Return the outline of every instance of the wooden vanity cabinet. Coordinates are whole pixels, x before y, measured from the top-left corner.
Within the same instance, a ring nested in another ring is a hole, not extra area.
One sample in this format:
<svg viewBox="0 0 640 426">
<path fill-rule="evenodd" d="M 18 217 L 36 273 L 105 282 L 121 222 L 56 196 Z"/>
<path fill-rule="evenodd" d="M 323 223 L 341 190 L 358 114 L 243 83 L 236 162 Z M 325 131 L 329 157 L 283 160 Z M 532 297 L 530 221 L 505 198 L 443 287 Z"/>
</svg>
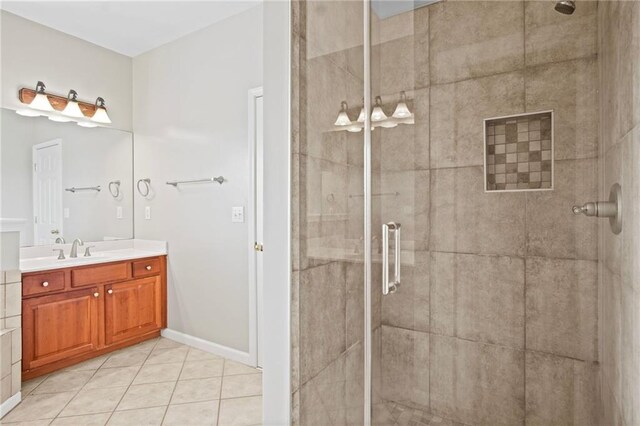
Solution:
<svg viewBox="0 0 640 426">
<path fill-rule="evenodd" d="M 158 336 L 162 328 L 166 327 L 166 255 L 144 259 L 140 259 L 23 274 L 23 379 L 28 379 Z"/>
</svg>

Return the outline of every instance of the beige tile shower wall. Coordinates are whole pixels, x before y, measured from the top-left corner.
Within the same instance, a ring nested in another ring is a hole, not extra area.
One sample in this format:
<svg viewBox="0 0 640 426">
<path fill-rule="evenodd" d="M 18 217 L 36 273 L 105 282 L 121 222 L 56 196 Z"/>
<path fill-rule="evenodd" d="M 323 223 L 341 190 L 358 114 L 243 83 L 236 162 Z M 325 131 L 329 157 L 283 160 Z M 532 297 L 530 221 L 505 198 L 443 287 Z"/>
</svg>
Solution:
<svg viewBox="0 0 640 426">
<path fill-rule="evenodd" d="M 374 226 L 393 219 L 403 224 L 403 243 L 415 250 L 415 260 L 403 266 L 403 285 L 397 294 L 383 298 L 379 383 L 374 396 L 433 411 L 440 416 L 469 424 L 596 424 L 597 338 L 597 221 L 571 215 L 570 206 L 598 197 L 598 74 L 596 2 L 579 1 L 574 16 L 560 15 L 545 1 L 460 1 L 439 3 L 374 24 L 373 71 L 374 89 L 390 104 L 401 90 L 408 91 L 416 113 L 416 125 L 374 131 L 374 191 L 400 188 L 401 195 L 392 200 L 374 200 Z M 483 166 L 483 118 L 544 110 L 555 110 L 555 182 L 553 192 L 484 194 Z"/>
<path fill-rule="evenodd" d="M 22 290 L 21 275 L 17 265 L 19 242 L 19 232 L 5 232 L 0 234 L 0 247 L 1 251 L 0 268 L 0 405 L 20 391 L 21 385 L 22 330 L 21 319 Z"/>
<path fill-rule="evenodd" d="M 614 425 L 635 425 L 640 423 L 640 296 L 640 215 L 640 114 L 640 2 L 600 2 L 598 13 L 600 66 L 601 138 L 599 165 L 601 169 L 600 198 L 607 197 L 611 184 L 618 182 L 622 186 L 623 202 L 623 231 L 618 235 L 612 234 L 606 221 L 600 224 L 599 283 L 599 341 L 601 362 L 600 381 L 602 411 L 601 424 Z"/>
</svg>

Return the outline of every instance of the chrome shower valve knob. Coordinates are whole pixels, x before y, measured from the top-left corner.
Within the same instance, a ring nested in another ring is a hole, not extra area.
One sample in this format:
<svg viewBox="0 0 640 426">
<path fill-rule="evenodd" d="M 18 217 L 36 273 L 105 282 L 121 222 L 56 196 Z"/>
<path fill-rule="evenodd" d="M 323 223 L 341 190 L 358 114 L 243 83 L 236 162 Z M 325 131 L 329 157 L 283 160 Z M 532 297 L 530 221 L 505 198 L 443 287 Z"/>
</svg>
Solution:
<svg viewBox="0 0 640 426">
<path fill-rule="evenodd" d="M 594 217 L 609 218 L 610 225 L 611 229 L 614 234 L 619 234 L 622 229 L 622 198 L 620 185 L 616 183 L 612 187 L 610 191 L 609 200 L 607 201 L 588 202 L 581 206 L 575 205 L 571 208 L 574 215 L 584 214 L 585 216 Z"/>
</svg>

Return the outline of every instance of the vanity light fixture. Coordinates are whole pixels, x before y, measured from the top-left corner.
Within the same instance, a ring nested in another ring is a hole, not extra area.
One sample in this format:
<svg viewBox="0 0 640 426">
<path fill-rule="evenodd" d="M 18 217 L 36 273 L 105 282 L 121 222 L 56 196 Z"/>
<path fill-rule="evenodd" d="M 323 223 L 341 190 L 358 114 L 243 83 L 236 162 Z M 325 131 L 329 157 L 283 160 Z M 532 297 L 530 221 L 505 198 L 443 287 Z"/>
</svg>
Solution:
<svg viewBox="0 0 640 426">
<path fill-rule="evenodd" d="M 405 91 L 401 91 L 400 94 L 400 100 L 396 107 L 396 108 L 392 116 L 394 118 L 407 118 L 411 116 L 411 113 L 406 103 L 406 95 Z"/>
<path fill-rule="evenodd" d="M 46 86 L 42 81 L 38 81 L 36 86 L 35 95 L 34 99 L 29 103 L 29 107 L 36 110 L 48 112 L 53 112 L 54 110 L 45 92 Z"/>
<path fill-rule="evenodd" d="M 106 110 L 105 101 L 102 97 L 97 97 L 95 104 L 95 112 L 91 119 L 91 121 L 102 124 L 111 124 L 112 122 L 109 117 Z M 346 102 L 343 103 L 346 105 Z M 340 115 L 338 118 L 340 119 Z"/>
<path fill-rule="evenodd" d="M 77 124 L 79 126 L 87 128 L 94 128 L 99 126 L 97 124 L 90 121 L 78 121 Z"/>
<path fill-rule="evenodd" d="M 67 99 L 67 103 L 65 107 L 62 112 L 62 114 L 68 117 L 77 118 L 83 118 L 85 117 L 81 110 L 80 110 L 77 98 L 77 93 L 75 90 L 71 89 L 68 94 Z"/>
<path fill-rule="evenodd" d="M 22 109 L 15 110 L 18 115 L 29 117 L 37 117 L 41 115 L 38 111 L 26 108 L 24 108 Z"/>
<path fill-rule="evenodd" d="M 375 97 L 375 105 L 371 114 L 371 121 L 373 122 L 377 122 L 385 120 L 388 118 L 387 116 L 382 109 L 382 101 L 380 96 Z"/>
<path fill-rule="evenodd" d="M 341 104 L 341 109 L 336 120 L 334 124 L 336 126 L 349 126 L 353 123 L 352 122 L 348 116 L 347 112 L 348 108 L 348 105 L 346 101 L 342 101 Z"/>
<path fill-rule="evenodd" d="M 52 115 L 48 115 L 48 119 L 55 122 L 70 122 L 73 120 L 72 119 L 63 115 L 59 114 L 50 114 Z"/>
</svg>

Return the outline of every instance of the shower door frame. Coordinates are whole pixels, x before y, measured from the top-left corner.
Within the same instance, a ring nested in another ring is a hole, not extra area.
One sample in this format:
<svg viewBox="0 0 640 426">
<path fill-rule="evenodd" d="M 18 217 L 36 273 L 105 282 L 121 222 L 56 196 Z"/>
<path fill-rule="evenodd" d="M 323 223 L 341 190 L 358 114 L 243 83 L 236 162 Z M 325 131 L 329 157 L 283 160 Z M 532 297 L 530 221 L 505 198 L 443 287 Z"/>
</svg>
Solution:
<svg viewBox="0 0 640 426">
<path fill-rule="evenodd" d="M 372 283 L 372 199 L 371 195 L 372 167 L 371 103 L 371 24 L 370 18 L 371 14 L 371 0 L 363 0 L 363 55 L 364 71 L 363 75 L 364 105 L 364 164 L 363 170 L 364 194 L 364 259 L 365 263 L 364 274 L 365 279 L 364 286 L 364 382 L 364 426 L 371 426 L 372 408 Z"/>
</svg>

